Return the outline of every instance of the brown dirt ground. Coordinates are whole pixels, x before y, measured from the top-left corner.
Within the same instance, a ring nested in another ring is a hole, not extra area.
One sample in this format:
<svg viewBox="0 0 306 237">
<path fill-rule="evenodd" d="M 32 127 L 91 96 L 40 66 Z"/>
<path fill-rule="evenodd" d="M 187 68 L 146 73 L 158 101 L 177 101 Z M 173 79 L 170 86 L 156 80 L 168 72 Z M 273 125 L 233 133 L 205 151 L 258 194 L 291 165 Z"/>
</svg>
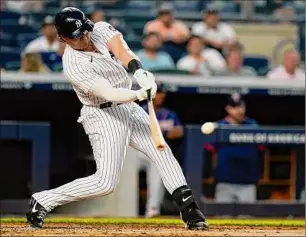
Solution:
<svg viewBox="0 0 306 237">
<path fill-rule="evenodd" d="M 211 226 L 210 231 L 190 231 L 186 230 L 182 227 L 178 226 L 152 225 L 137 225 L 133 224 L 115 225 L 108 224 L 104 225 L 64 224 L 46 224 L 43 229 L 34 229 L 25 224 L 1 224 L 1 236 L 305 236 L 305 232 L 304 228 L 290 227 L 283 228 L 281 227 L 259 227 L 237 226 L 225 226 L 219 227 L 215 226 Z"/>
</svg>

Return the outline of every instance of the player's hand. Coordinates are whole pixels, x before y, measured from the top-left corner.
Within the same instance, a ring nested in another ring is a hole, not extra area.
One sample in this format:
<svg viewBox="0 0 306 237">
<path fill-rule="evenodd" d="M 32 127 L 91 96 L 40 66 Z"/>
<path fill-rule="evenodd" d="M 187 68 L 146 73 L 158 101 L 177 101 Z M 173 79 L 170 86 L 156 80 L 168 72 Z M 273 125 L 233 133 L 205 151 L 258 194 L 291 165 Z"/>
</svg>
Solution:
<svg viewBox="0 0 306 237">
<path fill-rule="evenodd" d="M 139 101 L 141 101 L 146 100 L 148 95 L 147 94 L 147 90 L 146 88 L 142 88 L 136 91 L 136 96 Z"/>
<path fill-rule="evenodd" d="M 152 99 L 155 98 L 157 90 L 157 85 L 154 81 L 154 83 L 151 88 L 151 93 Z"/>
<path fill-rule="evenodd" d="M 151 72 L 143 70 L 144 69 L 138 69 L 133 75 L 137 82 L 140 86 L 142 88 L 146 87 L 147 88 L 152 88 L 155 83 L 155 78 L 153 74 Z"/>
<path fill-rule="evenodd" d="M 147 91 L 150 90 L 151 90 L 151 94 L 152 98 L 154 98 L 156 94 L 157 88 L 157 86 L 155 82 L 153 82 L 155 83 L 151 85 L 153 86 L 147 87 L 143 87 L 140 89 L 136 91 L 136 96 L 139 101 L 146 100 L 148 95 Z"/>
</svg>

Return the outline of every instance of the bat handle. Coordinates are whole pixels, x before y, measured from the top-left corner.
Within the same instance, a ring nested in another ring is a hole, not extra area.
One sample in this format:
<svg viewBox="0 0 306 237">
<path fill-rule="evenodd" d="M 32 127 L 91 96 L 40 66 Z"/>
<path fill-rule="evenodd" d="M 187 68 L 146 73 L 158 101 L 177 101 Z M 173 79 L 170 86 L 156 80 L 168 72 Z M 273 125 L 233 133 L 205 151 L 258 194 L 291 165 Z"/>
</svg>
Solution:
<svg viewBox="0 0 306 237">
<path fill-rule="evenodd" d="M 151 89 L 148 89 L 147 91 L 147 95 L 148 101 L 152 101 Z"/>
</svg>

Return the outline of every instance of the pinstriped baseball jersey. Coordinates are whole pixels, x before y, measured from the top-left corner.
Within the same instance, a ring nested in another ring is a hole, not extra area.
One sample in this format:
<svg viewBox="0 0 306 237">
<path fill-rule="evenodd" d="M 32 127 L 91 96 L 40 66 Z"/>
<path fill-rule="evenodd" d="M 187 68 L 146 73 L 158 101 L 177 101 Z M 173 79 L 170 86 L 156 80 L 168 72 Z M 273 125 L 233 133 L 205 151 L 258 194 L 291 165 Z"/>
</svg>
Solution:
<svg viewBox="0 0 306 237">
<path fill-rule="evenodd" d="M 116 105 L 102 109 L 98 105 L 107 101 L 91 94 L 91 89 L 95 83 L 100 77 L 108 80 L 113 87 L 122 88 L 131 88 L 131 80 L 125 70 L 120 63 L 112 58 L 107 47 L 107 41 L 119 33 L 110 25 L 104 22 L 100 22 L 95 24 L 93 32 L 91 34 L 91 40 L 100 53 L 85 52 L 77 51 L 68 46 L 66 47 L 63 59 L 64 73 L 73 86 L 80 100 L 84 105 L 81 111 L 81 115 L 78 121 L 83 125 L 85 131 L 89 138 L 92 147 L 97 170 L 93 175 L 84 178 L 78 179 L 54 189 L 44 191 L 33 194 L 33 196 L 48 212 L 60 205 L 88 198 L 106 195 L 112 192 L 118 184 L 120 174 L 126 154 L 127 148 L 130 145 L 144 154 L 155 164 L 166 188 L 171 193 L 178 188 L 187 184 L 182 171 L 171 150 L 167 145 L 163 152 L 156 149 L 150 132 L 149 119 L 148 115 L 140 106 L 133 102 Z"/>
<path fill-rule="evenodd" d="M 103 99 L 90 94 L 90 91 L 96 81 L 102 78 L 108 80 L 113 87 L 131 89 L 132 82 L 124 68 L 119 61 L 112 57 L 107 46 L 107 41 L 116 35 L 121 33 L 107 23 L 105 22 L 97 22 L 94 26 L 93 32 L 91 32 L 91 40 L 99 52 L 86 52 L 74 50 L 67 44 L 63 57 L 63 70 L 66 77 L 72 85 L 80 101 L 85 105 L 96 105 L 108 102 Z"/>
</svg>

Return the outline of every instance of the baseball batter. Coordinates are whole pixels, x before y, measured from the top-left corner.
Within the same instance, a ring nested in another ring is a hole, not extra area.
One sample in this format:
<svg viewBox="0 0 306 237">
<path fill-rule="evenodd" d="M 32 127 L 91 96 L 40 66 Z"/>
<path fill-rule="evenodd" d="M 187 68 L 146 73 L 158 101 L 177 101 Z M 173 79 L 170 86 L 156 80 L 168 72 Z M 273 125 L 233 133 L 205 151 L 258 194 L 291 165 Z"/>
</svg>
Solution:
<svg viewBox="0 0 306 237">
<path fill-rule="evenodd" d="M 167 190 L 172 194 L 174 200 L 179 207 L 186 228 L 196 230 L 207 230 L 208 226 L 204 217 L 197 205 L 180 167 L 168 146 L 164 151 L 157 150 L 150 133 L 148 114 L 138 105 L 132 101 L 139 100 L 147 100 L 147 90 L 151 90 L 151 94 L 154 96 L 157 88 L 153 74 L 142 69 L 141 62 L 128 47 L 121 34 L 107 22 L 99 22 L 94 24 L 86 18 L 84 13 L 77 8 L 67 7 L 56 14 L 55 23 L 59 38 L 67 44 L 63 57 L 63 63 L 64 75 L 70 82 L 83 106 L 79 120 L 89 138 L 93 151 L 97 171 L 93 175 L 75 180 L 69 183 L 54 189 L 40 192 L 33 194 L 30 203 L 30 209 L 26 216 L 32 227 L 41 228 L 48 212 L 60 205 L 89 198 L 110 194 L 116 188 L 125 157 L 127 148 L 130 145 L 150 158 L 157 167 Z M 131 90 L 132 82 L 124 67 L 128 68 L 133 74 L 141 89 L 137 90 Z"/>
</svg>

